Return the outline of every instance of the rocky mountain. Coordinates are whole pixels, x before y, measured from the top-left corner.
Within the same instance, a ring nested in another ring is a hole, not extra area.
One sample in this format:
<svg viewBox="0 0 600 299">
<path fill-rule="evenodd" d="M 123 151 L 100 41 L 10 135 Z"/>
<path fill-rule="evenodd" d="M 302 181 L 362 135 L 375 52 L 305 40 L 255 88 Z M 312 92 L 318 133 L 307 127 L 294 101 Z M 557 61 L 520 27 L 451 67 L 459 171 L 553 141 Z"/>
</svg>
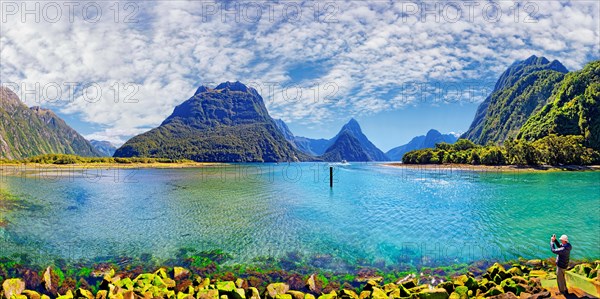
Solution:
<svg viewBox="0 0 600 299">
<path fill-rule="evenodd" d="M 111 142 L 107 141 L 90 140 L 90 143 L 102 156 L 107 157 L 112 157 L 117 149 Z"/>
<path fill-rule="evenodd" d="M 133 137 L 115 152 L 114 157 L 148 157 L 182 159 L 189 159 L 197 161 L 224 162 L 263 162 L 308 160 L 310 157 L 302 153 L 289 143 L 277 127 L 276 123 L 269 115 L 262 98 L 255 89 L 250 88 L 239 82 L 224 82 L 213 89 L 202 85 L 192 97 L 175 108 L 172 114 L 158 127 L 140 135 Z"/>
<path fill-rule="evenodd" d="M 360 142 L 351 132 L 346 130 L 341 132 L 337 137 L 334 143 L 327 149 L 325 154 L 320 157 L 325 161 L 338 162 L 343 160 L 350 161 L 355 161 L 359 162 L 366 161 L 373 161 L 372 158 Z"/>
<path fill-rule="evenodd" d="M 353 161 L 389 161 L 388 157 L 379 149 L 373 144 L 369 140 L 363 133 L 360 126 L 356 120 L 352 119 L 344 125 L 340 131 L 331 141 L 332 142 L 321 158 L 326 161 L 338 162 L 342 160 Z"/>
<path fill-rule="evenodd" d="M 539 139 L 550 134 L 565 135 L 580 135 L 584 137 L 585 145 L 600 150 L 600 60 L 589 63 L 581 70 L 567 74 L 554 91 L 547 104 L 531 117 L 520 130 L 518 137 L 530 140 Z"/>
<path fill-rule="evenodd" d="M 29 108 L 19 100 L 18 96 L 8 88 L 0 87 L 0 158 L 11 159 L 21 159 L 37 155 L 54 153 L 59 154 L 74 154 L 82 156 L 99 156 L 100 154 L 89 142 L 68 125 L 52 111 L 38 107 Z"/>
<path fill-rule="evenodd" d="M 410 142 L 404 145 L 389 150 L 386 154 L 389 159 L 393 161 L 401 161 L 404 154 L 410 151 L 419 149 L 428 148 L 434 148 L 435 144 L 443 142 L 451 144 L 455 143 L 458 139 L 458 136 L 451 134 L 443 134 L 436 130 L 432 129 L 425 135 L 418 136 L 413 138 Z"/>
<path fill-rule="evenodd" d="M 508 138 L 514 138 L 530 116 L 539 111 L 547 102 L 554 88 L 564 77 L 568 71 L 557 59 L 551 62 L 544 57 L 532 56 L 525 60 L 515 62 L 500 76 L 491 94 L 479 106 L 474 119 L 470 127 L 461 137 L 479 144 L 496 143 L 501 143 Z"/>
</svg>

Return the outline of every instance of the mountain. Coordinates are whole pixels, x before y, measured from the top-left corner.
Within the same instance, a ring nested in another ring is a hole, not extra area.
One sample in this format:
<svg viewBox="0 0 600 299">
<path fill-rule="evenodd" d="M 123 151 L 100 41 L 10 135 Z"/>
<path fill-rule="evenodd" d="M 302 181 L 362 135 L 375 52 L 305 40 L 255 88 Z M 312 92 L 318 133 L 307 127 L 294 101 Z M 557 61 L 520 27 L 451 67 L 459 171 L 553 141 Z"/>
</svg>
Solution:
<svg viewBox="0 0 600 299">
<path fill-rule="evenodd" d="M 351 132 L 346 130 L 341 132 L 337 137 L 334 143 L 327 149 L 325 154 L 320 157 L 325 161 L 338 162 L 343 160 L 350 161 L 373 161 L 372 158 L 360 142 Z"/>
<path fill-rule="evenodd" d="M 352 118 L 348 123 L 344 125 L 338 134 L 332 139 L 332 143 L 321 157 L 324 161 L 339 161 L 343 160 L 352 161 L 389 161 L 388 157 L 372 143 L 368 139 L 363 133 L 357 121 Z"/>
<path fill-rule="evenodd" d="M 90 144 L 103 156 L 108 157 L 112 157 L 117 149 L 113 144 L 107 141 L 90 140 Z"/>
<path fill-rule="evenodd" d="M 213 162 L 266 162 L 307 160 L 311 158 L 297 150 L 293 145 L 288 142 L 278 128 L 276 123 L 269 115 L 262 98 L 256 90 L 238 82 L 225 82 L 212 89 L 202 85 L 192 97 L 175 108 L 172 114 L 158 127 L 131 139 L 115 152 L 114 157 L 147 157 L 166 158 Z"/>
<path fill-rule="evenodd" d="M 514 138 L 530 116 L 539 111 L 547 102 L 554 88 L 564 77 L 568 71 L 557 59 L 551 62 L 544 57 L 532 56 L 525 60 L 515 62 L 500 76 L 491 94 L 479 105 L 474 119 L 470 127 L 461 137 L 479 144 L 496 143 L 501 143 L 508 138 Z"/>
<path fill-rule="evenodd" d="M 445 142 L 451 144 L 455 143 L 458 139 L 457 135 L 449 134 L 443 134 L 436 130 L 432 129 L 425 135 L 418 136 L 413 138 L 410 142 L 404 145 L 389 150 L 386 154 L 392 161 L 401 161 L 404 154 L 410 151 L 419 149 L 428 148 L 434 148 L 437 143 Z"/>
<path fill-rule="evenodd" d="M 551 134 L 564 135 L 580 135 L 584 137 L 585 145 L 600 150 L 600 60 L 589 63 L 580 71 L 569 73 L 556 89 L 545 106 L 532 116 L 521 129 L 518 137 L 530 140 L 535 140 Z"/>
<path fill-rule="evenodd" d="M 0 87 L 0 158 L 11 159 L 20 159 L 43 154 L 74 154 L 82 156 L 96 156 L 100 155 L 90 143 L 67 124 L 52 111 L 38 107 L 29 108 L 19 100 L 18 96 L 8 88 Z"/>
<path fill-rule="evenodd" d="M 311 156 L 319 156 L 324 154 L 327 149 L 332 143 L 332 141 L 327 139 L 313 139 L 305 137 L 295 136 L 284 121 L 280 119 L 276 119 L 275 122 L 277 126 L 280 131 L 289 142 L 299 150 L 304 153 Z"/>
</svg>

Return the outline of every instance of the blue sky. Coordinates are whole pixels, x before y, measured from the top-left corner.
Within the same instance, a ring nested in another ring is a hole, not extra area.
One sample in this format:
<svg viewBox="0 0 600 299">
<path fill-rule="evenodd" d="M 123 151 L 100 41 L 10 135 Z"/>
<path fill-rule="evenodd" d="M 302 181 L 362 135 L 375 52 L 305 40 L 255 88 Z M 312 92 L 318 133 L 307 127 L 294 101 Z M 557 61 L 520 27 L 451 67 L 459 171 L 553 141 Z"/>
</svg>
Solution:
<svg viewBox="0 0 600 299">
<path fill-rule="evenodd" d="M 215 2 L 208 1 L 82 2 L 76 5 L 58 1 L 51 7 L 45 2 L 2 2 L 0 37 L 0 82 L 21 89 L 17 93 L 29 106 L 38 105 L 53 109 L 77 130 L 90 139 L 108 140 L 118 144 L 161 123 L 177 105 L 190 97 L 199 85 L 214 86 L 223 81 L 241 81 L 261 91 L 271 116 L 285 120 L 296 135 L 331 138 L 352 116 L 359 121 L 368 137 L 384 151 L 402 144 L 432 128 L 445 132 L 464 132 L 471 122 L 477 105 L 487 96 L 499 74 L 514 61 L 536 55 L 558 60 L 571 70 L 578 70 L 586 63 L 600 58 L 600 9 L 597 1 L 471 1 L 382 1 L 325 1 Z M 23 14 L 24 9 L 37 9 L 37 13 Z"/>
</svg>

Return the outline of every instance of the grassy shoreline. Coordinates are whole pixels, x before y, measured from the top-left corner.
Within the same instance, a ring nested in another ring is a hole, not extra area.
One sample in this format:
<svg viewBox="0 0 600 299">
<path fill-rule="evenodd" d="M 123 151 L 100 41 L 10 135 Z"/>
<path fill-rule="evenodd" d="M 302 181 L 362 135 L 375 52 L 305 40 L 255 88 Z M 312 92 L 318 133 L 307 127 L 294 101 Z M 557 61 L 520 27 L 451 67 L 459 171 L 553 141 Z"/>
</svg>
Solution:
<svg viewBox="0 0 600 299">
<path fill-rule="evenodd" d="M 544 165 L 542 166 L 529 166 L 507 165 L 492 166 L 486 165 L 456 164 L 407 164 L 396 162 L 388 163 L 381 164 L 387 167 L 391 167 L 413 169 L 436 170 L 443 170 L 450 171 L 454 170 L 461 171 L 490 172 L 550 172 L 573 171 L 600 171 L 600 165 L 595 165 L 583 166 L 577 165 L 555 166 Z"/>
</svg>

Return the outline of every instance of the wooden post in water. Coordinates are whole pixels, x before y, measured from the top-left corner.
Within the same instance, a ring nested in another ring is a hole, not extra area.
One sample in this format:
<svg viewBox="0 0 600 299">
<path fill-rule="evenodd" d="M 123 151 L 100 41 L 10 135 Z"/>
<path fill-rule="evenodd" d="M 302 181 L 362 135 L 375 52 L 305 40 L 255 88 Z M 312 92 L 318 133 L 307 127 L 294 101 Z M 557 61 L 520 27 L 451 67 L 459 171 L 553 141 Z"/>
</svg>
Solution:
<svg viewBox="0 0 600 299">
<path fill-rule="evenodd" d="M 334 187 L 333 186 L 333 168 L 331 165 L 329 170 L 330 180 L 330 188 Z"/>
</svg>

